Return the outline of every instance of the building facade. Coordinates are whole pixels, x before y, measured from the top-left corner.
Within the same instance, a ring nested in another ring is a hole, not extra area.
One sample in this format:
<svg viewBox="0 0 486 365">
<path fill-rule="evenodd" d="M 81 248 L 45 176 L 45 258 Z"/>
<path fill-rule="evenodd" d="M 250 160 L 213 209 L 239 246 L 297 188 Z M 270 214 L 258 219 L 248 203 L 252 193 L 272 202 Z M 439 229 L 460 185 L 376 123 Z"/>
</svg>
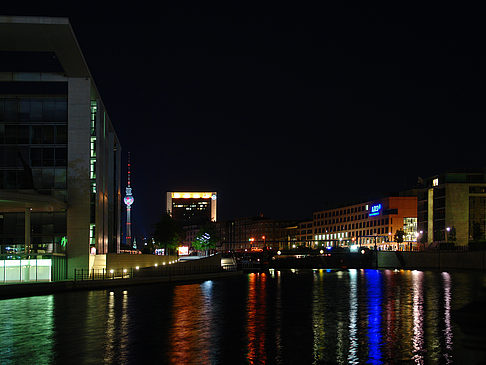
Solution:
<svg viewBox="0 0 486 365">
<path fill-rule="evenodd" d="M 185 226 L 194 225 L 201 225 L 205 223 L 213 222 L 217 221 L 217 192 L 166 192 L 166 211 L 173 219 Z"/>
<path fill-rule="evenodd" d="M 34 254 L 67 259 L 63 270 L 71 278 L 75 268 L 88 268 L 91 254 L 118 252 L 120 244 L 120 206 L 121 202 L 120 181 L 121 146 L 68 20 L 64 18 L 30 17 L 8 17 L 0 16 L 0 244 L 2 254 L 16 253 L 26 259 Z"/>
<path fill-rule="evenodd" d="M 285 220 L 276 220 L 260 216 L 258 217 L 246 217 L 218 223 L 217 228 L 221 244 L 219 245 L 223 251 L 248 251 L 255 250 L 259 251 L 265 249 L 271 250 L 286 249 L 293 246 L 297 240 L 298 226 L 298 222 Z"/>
<path fill-rule="evenodd" d="M 316 212 L 313 215 L 312 228 L 313 232 L 312 243 L 313 247 L 330 246 L 345 246 L 356 245 L 374 247 L 376 243 L 377 249 L 388 249 L 409 248 L 416 244 L 417 220 L 417 196 L 391 196 L 380 199 Z M 394 240 L 394 235 L 399 230 L 405 231 L 404 242 L 400 247 Z M 308 227 L 300 231 L 307 231 L 305 235 L 308 242 Z"/>
<path fill-rule="evenodd" d="M 473 241 L 484 241 L 486 229 L 486 175 L 484 170 L 465 170 L 448 172 L 425 179 L 423 188 L 418 196 L 418 231 L 420 235 L 419 240 L 426 246 L 443 242 L 448 242 L 455 245 L 464 246 Z"/>
</svg>

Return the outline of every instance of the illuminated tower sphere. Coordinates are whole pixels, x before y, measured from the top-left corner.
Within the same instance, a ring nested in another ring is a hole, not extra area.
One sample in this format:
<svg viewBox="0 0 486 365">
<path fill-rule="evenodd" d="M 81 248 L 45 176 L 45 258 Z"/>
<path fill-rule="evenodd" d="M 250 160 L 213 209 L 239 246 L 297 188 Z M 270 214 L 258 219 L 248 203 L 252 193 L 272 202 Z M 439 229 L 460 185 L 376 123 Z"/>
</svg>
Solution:
<svg viewBox="0 0 486 365">
<path fill-rule="evenodd" d="M 131 247 L 131 243 L 132 239 L 131 234 L 131 215 L 130 217 L 131 209 L 131 205 L 133 204 L 134 200 L 134 199 L 132 195 L 132 191 L 130 177 L 130 153 L 128 153 L 128 183 L 126 189 L 126 195 L 124 199 L 124 203 L 125 203 L 127 208 L 126 233 L 126 244 Z"/>
</svg>

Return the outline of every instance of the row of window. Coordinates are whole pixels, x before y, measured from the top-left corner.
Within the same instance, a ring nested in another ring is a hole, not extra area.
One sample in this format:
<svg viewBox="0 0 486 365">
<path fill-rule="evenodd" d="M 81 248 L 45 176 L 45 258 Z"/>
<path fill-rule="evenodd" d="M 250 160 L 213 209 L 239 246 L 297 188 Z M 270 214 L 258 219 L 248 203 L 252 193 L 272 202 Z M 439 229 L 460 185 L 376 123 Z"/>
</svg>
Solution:
<svg viewBox="0 0 486 365">
<path fill-rule="evenodd" d="M 66 221 L 66 212 L 31 212 L 31 228 L 33 236 L 46 234 L 57 235 L 65 235 L 67 230 Z M 0 213 L 0 234 L 7 235 L 21 235 L 23 241 L 25 232 L 24 231 L 24 227 L 25 213 Z"/>
<path fill-rule="evenodd" d="M 342 215 L 360 212 L 365 211 L 367 207 L 366 205 L 361 205 L 363 206 L 351 207 L 351 208 L 329 211 L 324 212 L 315 214 L 315 218 L 318 219 L 337 216 Z"/>
<path fill-rule="evenodd" d="M 369 218 L 368 214 L 358 214 L 360 215 L 352 216 L 344 216 L 339 218 L 322 220 L 316 222 L 316 225 L 319 226 L 324 225 L 328 225 L 338 223 L 346 222 L 360 220 L 365 220 Z"/>
<path fill-rule="evenodd" d="M 67 101 L 66 97 L 30 98 L 16 97 L 18 98 L 0 98 L 0 122 L 67 122 Z"/>
<path fill-rule="evenodd" d="M 40 189 L 44 190 L 57 189 L 66 189 L 66 168 L 34 168 L 32 171 L 32 178 L 23 170 L 0 170 L 0 189 Z"/>
<path fill-rule="evenodd" d="M 38 147 L 7 147 L 8 148 L 0 146 L 0 168 L 9 169 L 23 169 L 27 166 L 34 168 L 35 167 L 67 167 L 67 147 L 61 147 L 57 148 L 47 147 L 42 148 Z"/>
<path fill-rule="evenodd" d="M 379 227 L 377 228 L 376 228 L 364 230 L 354 232 L 350 232 L 351 236 L 367 235 L 378 234 L 389 234 L 387 233 L 391 231 L 389 227 Z M 334 229 L 331 229 L 327 231 L 319 229 L 314 232 L 315 234 L 340 232 L 350 230 L 355 228 L 348 227 L 344 229 L 339 229 L 339 227 L 334 227 Z"/>
<path fill-rule="evenodd" d="M 67 125 L 41 125 L 43 126 L 25 125 L 0 124 L 0 144 L 67 144 L 68 139 L 67 132 Z"/>
<path fill-rule="evenodd" d="M 30 148 L 30 156 L 31 166 L 34 167 L 46 166 L 53 167 L 63 167 L 67 166 L 67 148 Z"/>
<path fill-rule="evenodd" d="M 336 226 L 329 226 L 329 224 L 324 224 L 328 227 L 322 227 L 322 231 L 323 233 L 326 229 L 332 232 L 350 229 L 357 229 L 369 227 L 373 227 L 387 225 L 392 222 L 392 218 L 385 217 L 387 218 L 370 220 L 349 224 L 340 225 Z M 327 220 L 323 222 L 317 222 L 317 226 L 325 225 L 320 223 L 324 223 L 328 222 Z M 315 232 L 321 232 L 321 228 L 315 227 Z M 332 220 L 334 224 L 340 222 L 334 222 L 336 220 Z"/>
</svg>

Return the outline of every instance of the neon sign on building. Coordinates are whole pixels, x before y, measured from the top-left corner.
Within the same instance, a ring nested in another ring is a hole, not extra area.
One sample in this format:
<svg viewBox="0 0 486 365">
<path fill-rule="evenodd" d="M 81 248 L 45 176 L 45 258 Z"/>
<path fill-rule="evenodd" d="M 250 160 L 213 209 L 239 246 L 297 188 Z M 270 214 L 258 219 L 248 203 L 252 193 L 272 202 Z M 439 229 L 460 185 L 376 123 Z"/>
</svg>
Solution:
<svg viewBox="0 0 486 365">
<path fill-rule="evenodd" d="M 382 208 L 382 204 L 380 203 L 372 206 L 371 207 L 371 213 L 370 211 L 369 216 L 376 216 L 380 214 Z"/>
</svg>

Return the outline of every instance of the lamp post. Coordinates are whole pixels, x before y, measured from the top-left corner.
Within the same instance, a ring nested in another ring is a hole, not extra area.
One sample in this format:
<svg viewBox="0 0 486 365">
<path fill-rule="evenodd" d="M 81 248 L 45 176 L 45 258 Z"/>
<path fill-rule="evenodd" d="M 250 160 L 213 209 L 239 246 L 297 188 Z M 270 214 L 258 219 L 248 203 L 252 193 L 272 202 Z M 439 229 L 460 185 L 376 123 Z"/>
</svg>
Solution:
<svg viewBox="0 0 486 365">
<path fill-rule="evenodd" d="M 450 227 L 446 227 L 445 236 L 446 249 L 447 249 L 448 237 L 449 233 L 451 229 Z"/>
</svg>

